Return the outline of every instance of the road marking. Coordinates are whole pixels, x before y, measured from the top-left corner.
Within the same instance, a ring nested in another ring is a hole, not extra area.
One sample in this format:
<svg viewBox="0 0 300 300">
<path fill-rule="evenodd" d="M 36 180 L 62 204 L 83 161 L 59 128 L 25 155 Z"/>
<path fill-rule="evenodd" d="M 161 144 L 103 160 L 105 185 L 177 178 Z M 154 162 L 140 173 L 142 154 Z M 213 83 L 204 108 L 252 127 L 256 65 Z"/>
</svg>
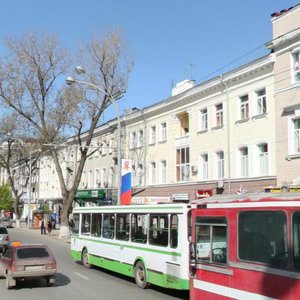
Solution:
<svg viewBox="0 0 300 300">
<path fill-rule="evenodd" d="M 74 273 L 74 274 L 86 280 L 89 280 L 89 278 L 77 272 Z"/>
</svg>

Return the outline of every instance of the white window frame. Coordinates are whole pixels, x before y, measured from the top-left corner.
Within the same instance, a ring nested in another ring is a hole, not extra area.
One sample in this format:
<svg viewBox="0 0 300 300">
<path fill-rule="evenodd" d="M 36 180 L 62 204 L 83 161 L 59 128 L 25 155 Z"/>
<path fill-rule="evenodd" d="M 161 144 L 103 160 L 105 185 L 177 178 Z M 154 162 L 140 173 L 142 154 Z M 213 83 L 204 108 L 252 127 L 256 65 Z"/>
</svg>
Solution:
<svg viewBox="0 0 300 300">
<path fill-rule="evenodd" d="M 137 146 L 137 135 L 135 131 L 134 131 L 132 132 L 131 133 L 131 137 L 130 141 L 131 149 L 135 149 Z"/>
<path fill-rule="evenodd" d="M 163 184 L 167 183 L 167 164 L 166 160 L 162 160 L 160 163 L 161 169 L 160 167 L 161 183 Z"/>
<path fill-rule="evenodd" d="M 202 155 L 201 153 L 200 160 L 200 170 L 199 175 L 200 173 L 200 179 L 203 180 L 207 180 L 208 178 L 208 153 L 203 153 Z"/>
<path fill-rule="evenodd" d="M 167 139 L 167 124 L 166 122 L 162 122 L 160 125 L 161 133 L 160 140 L 161 142 L 165 142 Z"/>
<path fill-rule="evenodd" d="M 269 173 L 269 147 L 268 143 L 261 143 L 259 144 L 258 144 L 259 162 L 259 174 L 262 175 L 268 175 Z M 265 151 L 266 150 L 268 151 Z"/>
<path fill-rule="evenodd" d="M 138 130 L 138 136 L 137 143 L 137 147 L 143 147 L 144 143 L 144 133 L 143 129 L 139 129 L 141 130 Z"/>
<path fill-rule="evenodd" d="M 176 182 L 186 182 L 190 180 L 190 148 L 188 147 L 182 147 L 184 148 L 180 148 L 176 149 Z M 182 160 L 182 159 L 184 155 L 184 160 Z M 179 156 L 178 154 L 179 152 Z"/>
<path fill-rule="evenodd" d="M 207 108 L 204 108 L 200 110 L 199 115 L 199 129 L 200 131 L 204 131 L 208 130 L 208 112 Z"/>
<path fill-rule="evenodd" d="M 239 96 L 240 102 L 240 120 L 245 120 L 249 119 L 250 112 L 249 111 L 249 95 L 247 94 L 240 97 Z"/>
<path fill-rule="evenodd" d="M 156 171 L 156 163 L 155 161 L 151 161 L 150 164 L 149 173 L 150 183 L 152 184 L 156 184 L 156 176 L 157 178 Z"/>
<path fill-rule="evenodd" d="M 144 172 L 143 168 L 143 164 L 139 164 L 137 168 L 136 175 L 137 175 L 136 179 L 137 177 L 137 183 L 136 181 L 137 185 L 136 183 L 137 186 L 142 186 L 143 184 L 143 176 L 144 178 L 143 174 Z"/>
<path fill-rule="evenodd" d="M 248 177 L 249 175 L 249 152 L 248 147 L 244 146 L 239 148 L 240 156 L 240 169 L 241 177 Z"/>
<path fill-rule="evenodd" d="M 257 115 L 267 114 L 267 104 L 266 89 L 264 88 L 262 89 L 258 90 L 254 93 L 256 93 L 257 105 Z"/>
<path fill-rule="evenodd" d="M 292 72 L 292 82 L 295 83 L 299 83 L 300 81 L 300 48 L 296 48 L 298 49 L 294 49 L 291 54 L 292 68 L 291 66 Z"/>
<path fill-rule="evenodd" d="M 224 158 L 224 151 L 222 150 L 216 152 L 217 164 L 217 178 L 220 179 L 224 179 L 224 165 L 225 167 Z"/>
<path fill-rule="evenodd" d="M 149 129 L 149 144 L 155 144 L 156 142 L 156 126 L 151 126 Z"/>
<path fill-rule="evenodd" d="M 219 103 L 215 105 L 215 125 L 216 127 L 220 127 L 224 125 L 224 121 L 223 108 L 223 103 Z"/>
</svg>

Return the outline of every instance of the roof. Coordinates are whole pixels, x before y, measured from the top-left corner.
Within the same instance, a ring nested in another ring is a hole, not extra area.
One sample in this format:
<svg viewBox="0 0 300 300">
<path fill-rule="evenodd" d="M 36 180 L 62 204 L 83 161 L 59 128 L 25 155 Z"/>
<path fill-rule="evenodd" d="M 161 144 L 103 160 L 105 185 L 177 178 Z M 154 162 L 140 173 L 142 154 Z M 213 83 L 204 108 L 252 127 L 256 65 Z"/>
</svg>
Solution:
<svg viewBox="0 0 300 300">
<path fill-rule="evenodd" d="M 287 9 L 284 9 L 278 12 L 275 12 L 271 14 L 272 19 L 273 18 L 276 18 L 281 16 L 287 13 L 291 10 L 300 5 L 300 3 Z"/>
</svg>

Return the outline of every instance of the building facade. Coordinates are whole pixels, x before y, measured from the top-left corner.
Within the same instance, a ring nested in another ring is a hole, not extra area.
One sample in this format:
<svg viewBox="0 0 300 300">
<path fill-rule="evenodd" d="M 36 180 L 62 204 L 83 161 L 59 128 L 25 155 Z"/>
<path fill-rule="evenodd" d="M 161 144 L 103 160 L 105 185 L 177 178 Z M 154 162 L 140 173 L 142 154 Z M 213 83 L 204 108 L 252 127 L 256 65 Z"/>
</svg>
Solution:
<svg viewBox="0 0 300 300">
<path fill-rule="evenodd" d="M 199 84 L 192 80 L 186 80 L 179 83 L 172 89 L 170 97 L 151 106 L 140 109 L 131 109 L 121 116 L 121 144 L 118 145 L 117 132 L 117 119 L 109 121 L 96 129 L 90 152 L 94 154 L 87 160 L 81 180 L 78 197 L 86 190 L 98 200 L 103 190 L 106 198 L 116 200 L 119 171 L 117 152 L 119 147 L 122 158 L 132 160 L 132 203 L 145 203 L 155 201 L 173 202 L 179 200 L 191 201 L 207 194 L 224 194 L 264 192 L 272 187 L 300 186 L 300 49 L 300 7 L 296 6 L 287 10 L 272 15 L 273 37 L 266 45 L 270 50 L 269 54 L 207 81 Z M 53 162 L 48 158 L 42 158 L 40 166 L 39 200 L 61 199 L 60 190 Z M 77 148 L 70 146 L 61 150 L 67 181 L 72 182 L 72 175 L 77 163 L 79 153 Z M 94 199 L 85 199 L 86 202 L 95 202 Z"/>
</svg>

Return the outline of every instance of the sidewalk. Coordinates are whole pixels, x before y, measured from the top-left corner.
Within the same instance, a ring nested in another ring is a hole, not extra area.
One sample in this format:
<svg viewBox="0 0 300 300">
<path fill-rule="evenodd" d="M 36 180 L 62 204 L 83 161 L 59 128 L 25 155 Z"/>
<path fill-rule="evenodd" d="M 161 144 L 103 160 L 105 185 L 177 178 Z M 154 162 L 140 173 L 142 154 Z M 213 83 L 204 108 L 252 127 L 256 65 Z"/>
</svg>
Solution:
<svg viewBox="0 0 300 300">
<path fill-rule="evenodd" d="M 60 228 L 55 228 L 57 229 L 52 229 L 52 230 L 49 236 L 47 232 L 45 235 L 42 235 L 43 236 L 50 238 L 55 239 L 68 243 L 70 243 L 70 238 L 59 238 L 60 230 Z M 28 224 L 24 222 L 21 222 L 20 224 L 20 228 L 26 230 L 27 230 L 38 235 L 41 235 L 41 229 L 36 229 L 28 228 Z"/>
</svg>

